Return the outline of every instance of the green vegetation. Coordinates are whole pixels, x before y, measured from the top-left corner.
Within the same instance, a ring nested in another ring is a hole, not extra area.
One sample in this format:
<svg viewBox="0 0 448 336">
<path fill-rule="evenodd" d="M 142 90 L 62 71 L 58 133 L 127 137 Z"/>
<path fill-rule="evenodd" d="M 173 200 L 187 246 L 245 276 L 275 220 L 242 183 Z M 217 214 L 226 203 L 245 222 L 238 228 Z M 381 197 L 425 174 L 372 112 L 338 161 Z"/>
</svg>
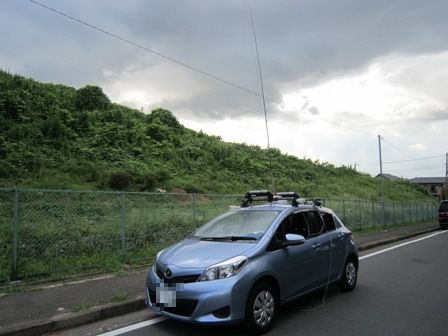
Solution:
<svg viewBox="0 0 448 336">
<path fill-rule="evenodd" d="M 63 85 L 45 84 L 0 70 L 0 186 L 7 187 L 143 191 L 152 191 L 156 188 L 171 190 L 177 188 L 196 193 L 213 193 L 240 194 L 249 189 L 265 188 L 269 185 L 268 176 L 268 151 L 256 146 L 224 142 L 220 138 L 191 130 L 181 125 L 171 112 L 164 109 L 157 109 L 148 114 L 112 103 L 99 87 L 87 86 L 78 90 Z M 271 154 L 278 190 L 294 190 L 306 196 L 313 196 L 346 198 L 379 199 L 378 181 L 368 175 L 357 172 L 349 167 L 342 167 L 283 154 L 278 149 L 272 149 Z M 403 182 L 385 182 L 386 197 L 392 200 L 431 200 L 425 189 Z"/>
</svg>

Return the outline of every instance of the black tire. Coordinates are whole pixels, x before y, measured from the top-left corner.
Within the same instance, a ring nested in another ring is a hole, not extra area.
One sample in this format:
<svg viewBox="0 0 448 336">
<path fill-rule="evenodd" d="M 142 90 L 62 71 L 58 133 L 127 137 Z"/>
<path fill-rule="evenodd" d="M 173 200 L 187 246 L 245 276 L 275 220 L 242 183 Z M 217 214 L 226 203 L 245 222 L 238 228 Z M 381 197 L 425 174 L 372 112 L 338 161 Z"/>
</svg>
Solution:
<svg viewBox="0 0 448 336">
<path fill-rule="evenodd" d="M 250 291 L 246 305 L 245 327 L 249 332 L 260 335 L 267 332 L 272 328 L 278 308 L 278 295 L 276 289 L 268 282 L 261 282 L 256 284 Z"/>
<path fill-rule="evenodd" d="M 343 269 L 341 279 L 339 283 L 339 286 L 343 291 L 348 292 L 354 290 L 356 286 L 358 275 L 357 277 L 358 268 L 358 264 L 354 258 L 349 258 L 346 262 Z"/>
<path fill-rule="evenodd" d="M 448 229 L 448 224 L 444 224 L 440 223 L 440 226 L 442 230 Z"/>
</svg>

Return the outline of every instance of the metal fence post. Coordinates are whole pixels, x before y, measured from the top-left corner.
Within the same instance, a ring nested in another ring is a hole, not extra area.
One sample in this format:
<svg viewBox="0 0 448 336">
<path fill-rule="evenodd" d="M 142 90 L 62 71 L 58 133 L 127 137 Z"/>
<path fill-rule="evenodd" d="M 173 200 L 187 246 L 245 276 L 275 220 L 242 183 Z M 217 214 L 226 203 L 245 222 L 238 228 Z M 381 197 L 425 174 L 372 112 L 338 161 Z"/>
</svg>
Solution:
<svg viewBox="0 0 448 336">
<path fill-rule="evenodd" d="M 346 223 L 346 214 L 345 203 L 345 199 L 342 199 L 343 213 L 343 222 Z"/>
<path fill-rule="evenodd" d="M 16 280 L 18 275 L 18 237 L 19 215 L 19 190 L 15 189 L 14 192 L 14 206 L 13 221 L 12 244 L 12 271 L 11 278 L 12 280 Z"/>
<path fill-rule="evenodd" d="M 196 195 L 194 194 L 192 194 L 192 216 L 193 226 L 196 227 Z"/>
<path fill-rule="evenodd" d="M 124 263 L 126 259 L 126 238 L 125 231 L 126 227 L 125 222 L 125 214 L 126 216 L 125 209 L 125 195 L 123 191 L 121 194 L 120 219 L 121 227 L 121 241 L 122 259 Z"/>
<path fill-rule="evenodd" d="M 419 211 L 418 202 L 415 202 L 416 214 L 416 223 L 420 222 L 419 221 Z"/>
<path fill-rule="evenodd" d="M 359 200 L 359 224 L 360 222 L 359 230 L 362 231 L 362 202 L 363 201 Z"/>
<path fill-rule="evenodd" d="M 392 201 L 392 205 L 393 217 L 393 224 L 395 227 L 396 223 L 396 219 L 395 208 L 395 203 L 396 202 Z"/>
<path fill-rule="evenodd" d="M 401 222 L 402 226 L 404 223 L 404 206 L 402 201 L 401 203 L 401 220 L 402 218 Z"/>
</svg>

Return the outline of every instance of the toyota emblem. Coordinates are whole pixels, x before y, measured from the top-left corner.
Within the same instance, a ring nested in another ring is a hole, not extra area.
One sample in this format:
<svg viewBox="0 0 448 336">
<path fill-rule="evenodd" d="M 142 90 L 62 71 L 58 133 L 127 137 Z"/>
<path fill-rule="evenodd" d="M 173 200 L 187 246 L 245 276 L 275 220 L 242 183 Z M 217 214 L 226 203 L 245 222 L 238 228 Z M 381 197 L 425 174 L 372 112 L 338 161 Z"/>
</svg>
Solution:
<svg viewBox="0 0 448 336">
<path fill-rule="evenodd" d="M 164 274 L 166 278 L 170 278 L 172 275 L 172 271 L 168 268 L 167 268 L 164 273 Z"/>
</svg>

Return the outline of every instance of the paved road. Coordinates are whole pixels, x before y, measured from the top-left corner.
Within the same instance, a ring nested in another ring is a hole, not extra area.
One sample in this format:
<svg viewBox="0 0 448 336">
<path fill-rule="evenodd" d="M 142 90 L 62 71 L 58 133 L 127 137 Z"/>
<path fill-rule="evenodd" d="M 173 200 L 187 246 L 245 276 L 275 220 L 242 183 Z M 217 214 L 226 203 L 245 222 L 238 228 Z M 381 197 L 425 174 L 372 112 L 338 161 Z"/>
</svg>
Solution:
<svg viewBox="0 0 448 336">
<path fill-rule="evenodd" d="M 360 265 L 358 288 L 352 293 L 343 293 L 336 287 L 331 287 L 322 306 L 323 292 L 317 293 L 282 307 L 274 328 L 268 335 L 369 335 L 448 335 L 448 231 L 432 237 L 375 255 L 369 256 L 373 252 L 383 250 L 387 247 L 366 251 Z M 232 327 L 205 327 L 180 323 L 170 319 L 156 324 L 121 334 L 126 336 L 149 335 L 153 336 L 176 335 L 246 335 L 244 329 L 238 326 Z M 61 333 L 65 335 L 79 335 L 98 334 L 100 330 L 108 330 L 112 324 L 123 326 L 125 318 L 129 319 L 128 324 L 132 324 L 143 318 L 145 313 L 140 312 L 136 315 L 121 318 L 121 322 L 113 320 L 99 324 L 83 327 L 77 330 Z M 402 241 L 391 246 L 403 245 Z"/>
</svg>

